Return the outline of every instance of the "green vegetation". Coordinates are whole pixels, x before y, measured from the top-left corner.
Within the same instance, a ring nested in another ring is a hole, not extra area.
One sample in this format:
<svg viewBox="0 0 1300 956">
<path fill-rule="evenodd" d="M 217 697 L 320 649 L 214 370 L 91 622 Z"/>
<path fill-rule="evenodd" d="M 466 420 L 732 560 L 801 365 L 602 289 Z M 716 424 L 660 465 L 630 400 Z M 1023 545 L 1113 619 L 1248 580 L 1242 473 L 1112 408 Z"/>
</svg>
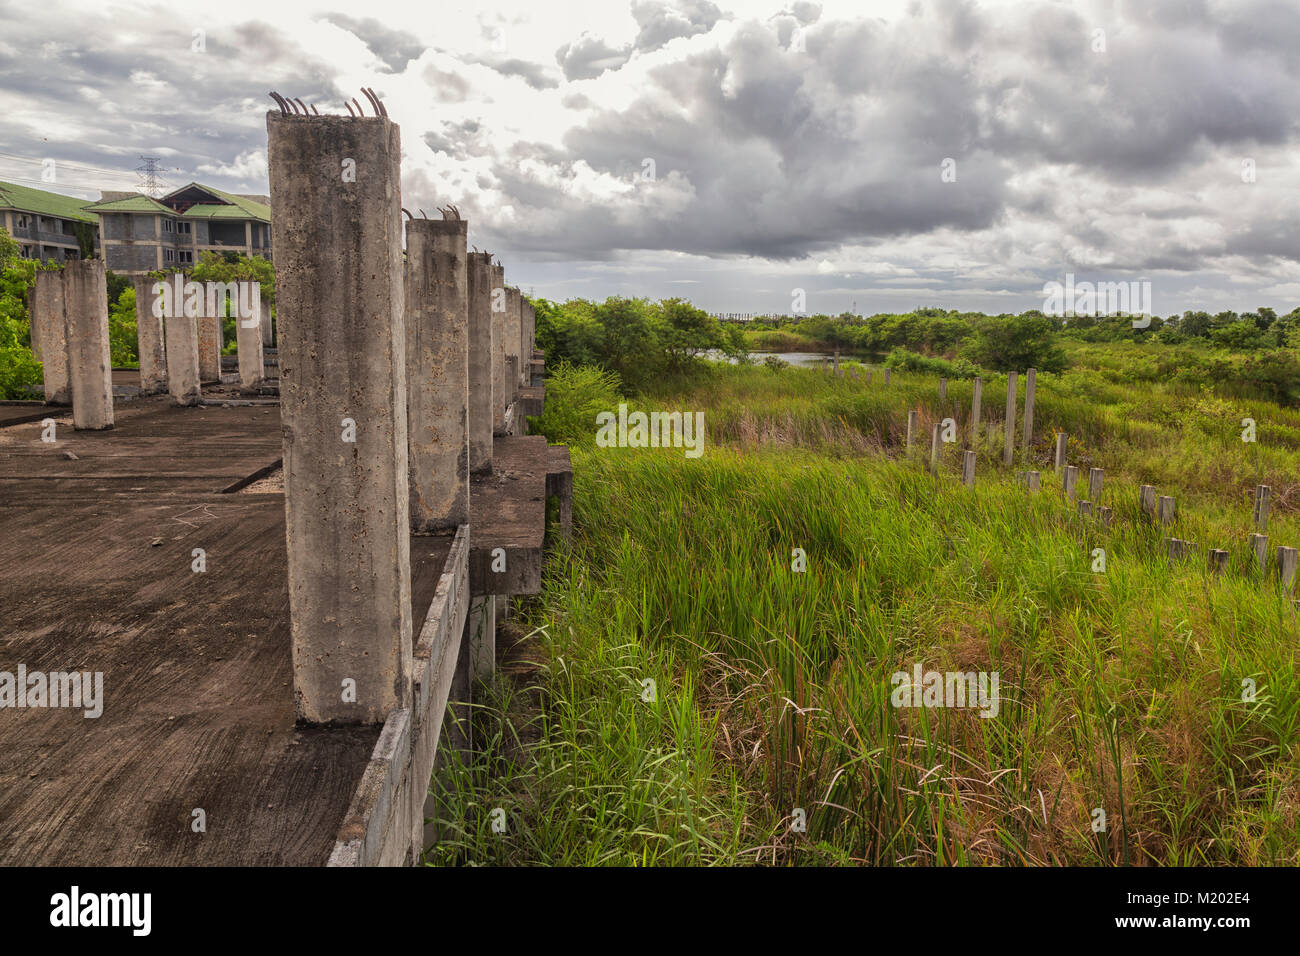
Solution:
<svg viewBox="0 0 1300 956">
<path fill-rule="evenodd" d="M 709 439 L 703 458 L 689 461 L 679 450 L 594 448 L 594 412 L 620 400 L 607 375 L 553 365 L 541 428 L 573 446 L 575 539 L 547 567 L 542 596 L 524 605 L 517 636 L 537 659 L 532 679 L 499 675 L 474 719 L 483 754 L 448 759 L 434 781 L 443 796 L 442 837 L 430 862 L 616 864 L 1300 864 L 1300 625 L 1274 574 L 1257 572 L 1246 550 L 1254 485 L 1273 485 L 1270 545 L 1299 544 L 1300 414 L 1253 375 L 1265 356 L 1227 353 L 1210 341 L 1062 336 L 1058 341 L 1069 367 L 1039 374 L 1034 446 L 1008 470 L 1001 466 L 1001 435 L 980 434 L 977 488 L 959 485 L 959 444 L 946 446 L 939 480 L 903 448 L 907 409 L 919 409 L 922 434 L 949 415 L 968 437 L 971 383 L 954 373 L 940 408 L 935 369 L 897 362 L 890 387 L 798 368 L 718 365 L 641 382 L 629 403 L 640 409 L 704 409 Z M 891 707 L 892 674 L 923 670 L 999 672 L 1001 707 L 992 719 L 973 709 Z M 1071 464 L 1106 468 L 1102 502 L 1116 511 L 1110 528 L 1069 508 L 1049 464 L 1056 429 L 1067 432 Z M 1178 499 L 1173 528 L 1155 527 L 1136 507 L 1140 482 Z M 1000 424 L 1006 378 L 985 371 L 984 420 Z M 1169 534 L 1197 542 L 1198 560 L 1171 564 L 1163 542 Z M 1218 578 L 1206 572 L 1207 549 L 1229 549 L 1230 569 Z M 1041 469 L 1043 490 L 1028 492 L 1012 472 Z M 490 810 L 507 811 L 507 833 L 492 833 Z M 1257 442 L 1241 441 L 1243 418 L 1256 420 Z M 793 549 L 806 552 L 807 572 L 792 571 Z M 791 830 L 797 807 L 806 813 L 807 832 Z M 1093 832 L 1094 809 L 1106 810 L 1106 830 Z M 1106 571 L 1095 571 L 1095 548 L 1106 550 Z"/>
<path fill-rule="evenodd" d="M 31 351 L 30 324 L 25 297 L 33 282 L 38 263 L 20 258 L 18 246 L 0 226 L 0 400 L 29 398 L 28 386 L 41 383 L 41 366 Z"/>
<path fill-rule="evenodd" d="M 724 326 L 705 312 L 677 298 L 653 303 L 647 300 L 611 297 L 601 304 L 579 299 L 557 304 L 544 299 L 531 300 L 536 312 L 536 343 L 552 363 L 564 360 L 576 365 L 597 366 L 615 374 L 624 387 L 633 391 L 663 376 L 676 376 L 702 368 L 702 354 L 713 349 L 739 359 L 745 353 L 740 330 L 734 326 Z"/>
</svg>

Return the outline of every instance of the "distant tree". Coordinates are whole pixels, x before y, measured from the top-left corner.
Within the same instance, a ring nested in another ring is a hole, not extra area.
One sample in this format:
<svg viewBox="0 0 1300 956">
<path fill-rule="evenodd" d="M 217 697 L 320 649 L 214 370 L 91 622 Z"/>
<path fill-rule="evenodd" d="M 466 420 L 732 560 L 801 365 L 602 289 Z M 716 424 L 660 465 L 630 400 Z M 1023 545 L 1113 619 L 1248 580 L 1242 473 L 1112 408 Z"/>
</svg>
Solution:
<svg viewBox="0 0 1300 956">
<path fill-rule="evenodd" d="M 963 356 L 981 367 L 1002 371 L 1022 370 L 1031 367 L 1046 372 L 1061 372 L 1068 364 L 1065 354 L 1057 343 L 1059 328 L 1058 321 L 1037 311 L 1031 311 L 1018 315 L 984 316 L 975 321 L 975 336 L 963 346 Z"/>
</svg>

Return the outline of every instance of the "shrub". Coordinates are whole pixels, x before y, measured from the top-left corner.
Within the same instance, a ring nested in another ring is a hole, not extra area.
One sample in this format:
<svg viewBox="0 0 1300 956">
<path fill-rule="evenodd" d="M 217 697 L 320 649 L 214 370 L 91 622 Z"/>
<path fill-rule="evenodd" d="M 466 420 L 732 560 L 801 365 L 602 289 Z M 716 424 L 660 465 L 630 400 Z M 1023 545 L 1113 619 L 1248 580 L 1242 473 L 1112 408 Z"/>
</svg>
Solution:
<svg viewBox="0 0 1300 956">
<path fill-rule="evenodd" d="M 620 400 L 620 382 L 615 374 L 594 366 L 576 366 L 563 359 L 547 371 L 544 415 L 529 418 L 530 431 L 545 435 L 550 443 L 583 446 L 594 446 L 597 414 L 603 411 L 615 411 Z"/>
</svg>

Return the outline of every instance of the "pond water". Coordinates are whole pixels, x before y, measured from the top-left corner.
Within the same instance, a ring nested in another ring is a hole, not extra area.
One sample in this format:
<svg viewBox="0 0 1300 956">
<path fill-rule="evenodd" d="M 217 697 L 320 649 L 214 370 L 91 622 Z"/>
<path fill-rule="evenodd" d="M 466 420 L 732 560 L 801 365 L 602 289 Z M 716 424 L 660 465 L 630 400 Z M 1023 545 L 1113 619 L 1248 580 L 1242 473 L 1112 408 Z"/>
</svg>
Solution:
<svg viewBox="0 0 1300 956">
<path fill-rule="evenodd" d="M 748 353 L 752 359 L 760 363 L 769 356 L 773 356 L 791 365 L 805 367 L 820 367 L 823 361 L 831 362 L 834 356 L 826 353 L 816 352 L 767 352 L 755 351 Z M 716 351 L 705 352 L 703 357 L 717 361 L 725 360 L 732 361 Z M 841 361 L 856 359 L 863 361 L 856 356 L 841 353 Z"/>
</svg>

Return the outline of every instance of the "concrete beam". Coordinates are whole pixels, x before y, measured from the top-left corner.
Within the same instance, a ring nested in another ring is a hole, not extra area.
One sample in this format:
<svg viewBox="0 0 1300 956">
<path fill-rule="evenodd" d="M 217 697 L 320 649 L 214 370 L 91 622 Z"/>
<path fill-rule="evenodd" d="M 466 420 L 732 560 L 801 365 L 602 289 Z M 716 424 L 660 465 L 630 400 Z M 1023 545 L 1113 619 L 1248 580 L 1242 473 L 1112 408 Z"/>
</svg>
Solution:
<svg viewBox="0 0 1300 956">
<path fill-rule="evenodd" d="M 103 260 L 68 261 L 63 270 L 65 310 L 67 322 L 68 373 L 72 398 L 74 427 L 78 430 L 100 430 L 114 427 L 111 355 L 109 337 L 105 264 Z"/>
<path fill-rule="evenodd" d="M 155 291 L 159 282 L 147 276 L 138 276 L 133 279 L 136 307 L 138 356 L 139 360 L 140 384 L 142 394 L 156 394 L 166 390 L 168 381 L 164 329 L 160 292 Z"/>
<path fill-rule="evenodd" d="M 296 116 L 267 113 L 271 198 L 277 217 L 276 237 L 277 296 L 291 635 L 296 707 L 300 722 L 377 723 L 410 706 L 412 690 L 412 632 L 408 502 L 407 396 L 403 288 L 399 128 L 385 117 Z"/>
<path fill-rule="evenodd" d="M 406 290 L 406 341 L 410 522 L 412 532 L 450 531 L 469 521 L 469 437 L 468 432 L 469 354 L 466 220 L 413 219 L 406 223 L 407 249 Z"/>
<path fill-rule="evenodd" d="M 32 350 L 35 356 L 43 365 L 45 403 L 50 404 L 69 404 L 71 400 L 67 364 L 68 358 L 63 273 L 58 271 L 36 270 L 30 310 Z"/>
<path fill-rule="evenodd" d="M 492 270 L 489 253 L 469 253 L 467 264 L 468 326 L 469 342 L 469 441 L 471 473 L 480 474 L 490 471 L 492 467 L 494 391 L 493 374 L 493 327 L 491 307 L 491 282 Z"/>
</svg>

